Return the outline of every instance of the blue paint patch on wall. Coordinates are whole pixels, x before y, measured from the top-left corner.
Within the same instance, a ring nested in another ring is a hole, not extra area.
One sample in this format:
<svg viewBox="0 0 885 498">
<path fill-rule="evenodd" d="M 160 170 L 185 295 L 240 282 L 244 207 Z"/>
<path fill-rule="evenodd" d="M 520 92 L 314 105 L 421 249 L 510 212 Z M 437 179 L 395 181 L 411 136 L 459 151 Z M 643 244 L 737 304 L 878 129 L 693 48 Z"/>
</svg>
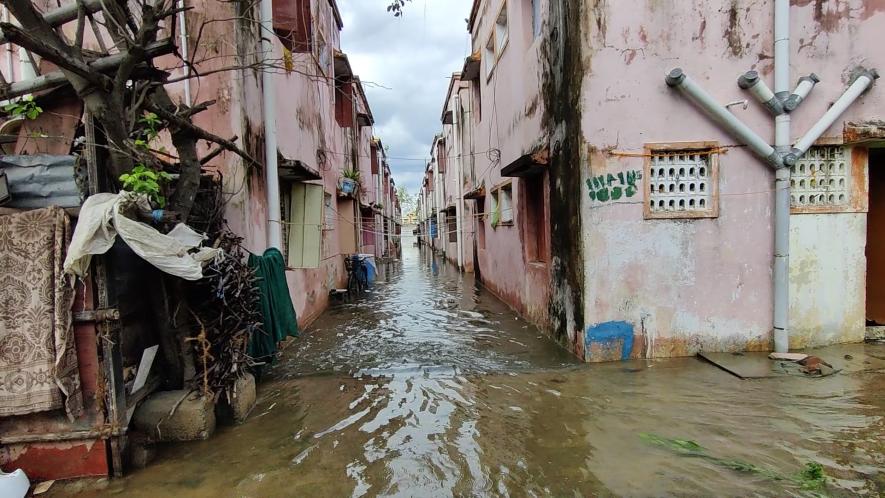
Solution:
<svg viewBox="0 0 885 498">
<path fill-rule="evenodd" d="M 632 352 L 634 337 L 634 328 L 632 324 L 624 321 L 611 321 L 587 327 L 585 342 L 585 354 L 589 357 L 592 344 L 597 344 L 605 348 L 611 348 L 616 347 L 620 342 L 621 348 L 621 359 L 625 360 L 629 359 Z"/>
</svg>

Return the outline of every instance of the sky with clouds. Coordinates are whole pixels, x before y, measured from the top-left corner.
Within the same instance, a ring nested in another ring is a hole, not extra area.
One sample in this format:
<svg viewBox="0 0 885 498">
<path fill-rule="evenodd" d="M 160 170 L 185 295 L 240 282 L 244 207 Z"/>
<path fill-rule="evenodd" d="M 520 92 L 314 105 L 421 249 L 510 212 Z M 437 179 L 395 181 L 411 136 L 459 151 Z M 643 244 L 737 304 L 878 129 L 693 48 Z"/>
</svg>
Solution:
<svg viewBox="0 0 885 498">
<path fill-rule="evenodd" d="M 441 130 L 440 116 L 451 73 L 460 71 L 469 50 L 465 18 L 469 16 L 472 0 L 414 0 L 405 6 L 403 17 L 396 18 L 386 11 L 389 0 L 337 0 L 344 26 L 341 35 L 342 50 L 347 53 L 354 70 L 363 82 L 375 120 L 375 133 L 388 148 L 389 162 L 397 185 L 407 187 L 412 195 L 418 192 L 433 136 Z"/>
</svg>

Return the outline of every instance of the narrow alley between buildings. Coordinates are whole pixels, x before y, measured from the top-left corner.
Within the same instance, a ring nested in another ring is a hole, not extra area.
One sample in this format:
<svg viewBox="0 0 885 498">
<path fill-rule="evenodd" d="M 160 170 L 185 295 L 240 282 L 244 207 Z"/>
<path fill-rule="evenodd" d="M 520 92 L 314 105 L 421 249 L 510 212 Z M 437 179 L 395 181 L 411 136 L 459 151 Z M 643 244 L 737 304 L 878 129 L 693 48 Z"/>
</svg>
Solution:
<svg viewBox="0 0 885 498">
<path fill-rule="evenodd" d="M 205 497 L 718 496 L 885 496 L 885 97 L 879 72 L 885 68 L 885 0 L 620 0 L 0 0 L 0 498 L 47 496 Z"/>
<path fill-rule="evenodd" d="M 376 496 L 601 496 L 722 495 L 803 495 L 802 483 L 776 477 L 798 475 L 809 461 L 821 463 L 830 479 L 828 492 L 833 495 L 874 494 L 885 485 L 879 472 L 885 463 L 881 414 L 885 408 L 885 383 L 880 372 L 885 365 L 885 347 L 872 344 L 830 347 L 820 354 L 839 359 L 843 374 L 819 379 L 792 377 L 744 381 L 695 358 L 635 361 L 592 365 L 581 364 L 449 263 L 418 248 L 405 237 L 403 260 L 382 267 L 379 284 L 359 302 L 334 306 L 285 351 L 260 386 L 258 405 L 244 425 L 222 429 L 210 440 L 163 448 L 156 463 L 123 479 L 75 483 L 54 489 L 53 496 L 201 497 Z M 676 453 L 665 441 L 699 443 L 705 457 Z M 746 463 L 765 470 L 757 474 L 736 467 Z"/>
</svg>

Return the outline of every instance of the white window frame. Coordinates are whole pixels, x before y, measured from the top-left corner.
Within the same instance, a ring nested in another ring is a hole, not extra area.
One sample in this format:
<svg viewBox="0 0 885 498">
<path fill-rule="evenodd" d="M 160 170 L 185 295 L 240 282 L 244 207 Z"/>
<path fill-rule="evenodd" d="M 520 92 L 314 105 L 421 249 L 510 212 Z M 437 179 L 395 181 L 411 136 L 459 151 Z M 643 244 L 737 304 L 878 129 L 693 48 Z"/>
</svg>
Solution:
<svg viewBox="0 0 885 498">
<path fill-rule="evenodd" d="M 322 74 L 326 76 L 331 76 L 331 70 L 330 66 L 332 61 L 331 52 L 331 48 L 327 42 L 325 30 L 329 28 L 329 23 L 323 21 L 327 21 L 327 17 L 333 17 L 330 15 L 323 15 L 321 10 L 323 7 L 324 2 L 317 3 L 317 17 L 319 22 L 314 23 L 317 29 L 313 30 L 316 35 L 313 40 L 314 56 L 317 64 Z M 331 8 L 326 4 L 326 11 Z"/>
<path fill-rule="evenodd" d="M 496 16 L 493 30 L 495 38 L 496 56 L 499 60 L 502 55 L 509 41 L 509 27 L 508 4 L 506 0 L 505 0 L 502 5 L 497 16 Z"/>
<path fill-rule="evenodd" d="M 500 194 L 500 215 L 499 224 L 513 224 L 514 220 L 513 209 L 513 192 L 512 183 L 507 183 L 509 184 L 502 185 L 499 190 Z"/>
<path fill-rule="evenodd" d="M 486 79 L 489 80 L 492 76 L 497 63 L 497 59 L 495 47 L 495 34 L 491 32 L 483 48 L 483 59 L 486 72 Z"/>
</svg>

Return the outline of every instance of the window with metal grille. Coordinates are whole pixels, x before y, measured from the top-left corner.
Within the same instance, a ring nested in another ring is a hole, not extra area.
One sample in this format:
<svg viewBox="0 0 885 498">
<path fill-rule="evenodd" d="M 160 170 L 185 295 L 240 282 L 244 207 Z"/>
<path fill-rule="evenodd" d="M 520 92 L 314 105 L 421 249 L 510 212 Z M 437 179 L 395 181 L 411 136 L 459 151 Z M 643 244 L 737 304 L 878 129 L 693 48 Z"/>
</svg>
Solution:
<svg viewBox="0 0 885 498">
<path fill-rule="evenodd" d="M 687 144 L 655 144 L 646 147 L 646 164 L 643 176 L 646 196 L 645 211 L 645 218 L 709 218 L 718 216 L 718 144 L 702 142 Z"/>
<path fill-rule="evenodd" d="M 810 148 L 806 153 L 791 169 L 791 208 L 802 210 L 825 211 L 829 208 L 840 208 L 849 204 L 850 182 L 850 150 L 843 146 L 816 146 Z"/>
</svg>

